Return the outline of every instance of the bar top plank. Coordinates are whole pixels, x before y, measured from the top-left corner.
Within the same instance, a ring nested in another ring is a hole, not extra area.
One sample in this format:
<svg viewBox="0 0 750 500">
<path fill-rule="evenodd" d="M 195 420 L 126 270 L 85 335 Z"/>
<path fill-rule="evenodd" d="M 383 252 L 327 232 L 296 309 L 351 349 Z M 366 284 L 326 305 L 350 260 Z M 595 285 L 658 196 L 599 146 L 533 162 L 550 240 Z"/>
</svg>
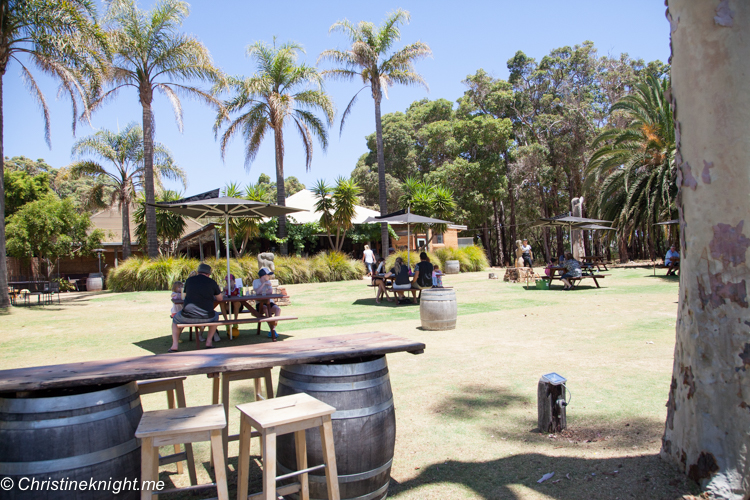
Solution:
<svg viewBox="0 0 750 500">
<path fill-rule="evenodd" d="M 238 371 L 274 367 L 401 352 L 423 353 L 425 344 L 383 332 L 367 332 L 306 339 L 289 340 L 281 342 L 257 344 L 153 355 L 13 369 L 0 371 L 0 392 L 30 391 L 55 388 L 66 388 L 120 383 L 169 377 Z"/>
</svg>

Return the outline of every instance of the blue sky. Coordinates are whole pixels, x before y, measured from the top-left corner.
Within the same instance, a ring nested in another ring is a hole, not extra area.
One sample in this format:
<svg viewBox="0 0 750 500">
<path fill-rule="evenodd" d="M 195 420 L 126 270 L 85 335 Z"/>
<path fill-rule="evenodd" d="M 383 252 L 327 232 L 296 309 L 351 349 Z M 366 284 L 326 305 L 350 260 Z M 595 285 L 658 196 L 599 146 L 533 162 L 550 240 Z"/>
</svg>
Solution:
<svg viewBox="0 0 750 500">
<path fill-rule="evenodd" d="M 465 90 L 461 81 L 481 67 L 497 78 L 507 78 L 506 61 L 519 49 L 538 60 L 552 49 L 592 39 L 601 55 L 626 53 L 635 58 L 667 61 L 669 54 L 668 25 L 664 17 L 663 2 L 655 0 L 630 0 L 626 2 L 575 0 L 539 0 L 523 2 L 507 0 L 450 2 L 409 0 L 398 3 L 328 1 L 324 2 L 264 2 L 229 0 L 194 0 L 182 30 L 195 35 L 207 46 L 216 64 L 229 74 L 250 76 L 255 69 L 251 60 L 244 55 L 246 46 L 258 40 L 299 41 L 306 49 L 305 61 L 314 64 L 320 51 L 330 48 L 346 49 L 347 41 L 341 34 L 328 34 L 329 26 L 344 17 L 354 22 L 366 20 L 380 24 L 387 13 L 399 7 L 411 12 L 412 22 L 402 29 L 402 39 L 396 48 L 420 39 L 431 46 L 434 56 L 416 64 L 430 86 L 429 92 L 421 88 L 393 87 L 382 106 L 382 114 L 405 110 L 410 103 L 421 98 L 457 100 Z M 21 81 L 19 65 L 12 63 L 3 80 L 5 156 L 23 155 L 34 159 L 43 158 L 55 168 L 71 163 L 70 151 L 74 141 L 103 128 L 114 130 L 142 117 L 135 89 L 127 89 L 95 114 L 91 126 L 79 125 L 76 137 L 72 137 L 70 104 L 65 99 L 55 100 L 57 85 L 35 72 L 50 104 L 52 119 L 52 150 L 45 145 L 41 112 Z M 156 140 L 165 144 L 188 175 L 187 195 L 234 183 L 255 182 L 262 172 L 275 179 L 273 141 L 270 135 L 249 170 L 244 167 L 244 149 L 240 136 L 230 145 L 223 163 L 211 128 L 216 115 L 207 106 L 183 99 L 185 133 L 178 132 L 171 106 L 162 95 L 155 96 Z M 361 154 L 367 151 L 364 137 L 374 131 L 374 103 L 364 91 L 339 138 L 338 119 L 354 93 L 362 87 L 355 82 L 328 82 L 326 88 L 336 102 L 338 117 L 330 132 L 330 145 L 324 153 L 316 142 L 311 171 L 305 172 L 304 157 L 298 134 L 290 128 L 286 132 L 285 176 L 296 176 L 309 187 L 320 177 L 331 181 L 340 175 L 349 176 Z M 141 0 L 140 7 L 149 10 L 156 2 Z"/>
</svg>

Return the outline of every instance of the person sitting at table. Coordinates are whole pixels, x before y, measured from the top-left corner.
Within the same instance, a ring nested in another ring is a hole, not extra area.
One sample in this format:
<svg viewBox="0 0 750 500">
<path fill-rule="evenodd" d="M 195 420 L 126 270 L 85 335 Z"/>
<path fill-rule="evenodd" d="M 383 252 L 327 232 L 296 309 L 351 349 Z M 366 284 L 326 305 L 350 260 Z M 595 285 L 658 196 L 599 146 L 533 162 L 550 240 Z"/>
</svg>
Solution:
<svg viewBox="0 0 750 500">
<path fill-rule="evenodd" d="M 222 301 L 222 292 L 219 286 L 211 277 L 211 267 L 202 262 L 198 267 L 196 275 L 187 279 L 184 286 L 185 296 L 182 310 L 175 314 L 172 325 L 172 345 L 168 352 L 177 352 L 180 334 L 183 328 L 177 327 L 177 324 L 214 322 L 218 321 L 219 315 L 214 309 L 214 301 Z M 212 341 L 218 341 L 218 334 L 216 334 L 216 326 L 210 326 L 206 342 L 206 348 L 212 348 Z"/>
<path fill-rule="evenodd" d="M 171 300 L 182 299 L 182 295 L 183 283 L 179 281 L 175 281 L 172 286 Z M 170 313 L 170 318 L 173 318 L 178 312 L 182 310 L 183 306 L 182 304 L 177 304 L 173 303 Z"/>
<path fill-rule="evenodd" d="M 419 290 L 432 288 L 433 284 L 432 280 L 434 268 L 426 252 L 420 252 L 420 262 L 415 265 L 415 272 L 412 281 L 412 288 Z M 416 294 L 413 294 L 413 303 L 416 303 Z"/>
<path fill-rule="evenodd" d="M 385 259 L 381 257 L 378 260 L 376 269 L 372 276 L 371 284 L 378 287 L 378 291 L 376 295 L 376 303 L 379 304 L 381 299 L 382 299 L 384 295 L 386 299 L 391 303 L 392 299 L 388 297 L 386 288 L 385 277 Z"/>
<path fill-rule="evenodd" d="M 667 276 L 676 275 L 676 271 L 679 270 L 679 260 L 680 256 L 675 245 L 672 245 L 665 256 L 664 264 L 668 267 Z"/>
<path fill-rule="evenodd" d="M 225 319 L 230 319 L 233 312 L 236 320 L 242 307 L 242 303 L 237 301 L 232 302 L 221 302 L 220 305 L 221 312 Z M 236 285 L 236 279 L 234 275 L 230 273 L 229 277 L 229 281 L 227 284 L 227 276 L 224 277 L 225 283 L 223 291 L 225 297 L 237 297 L 241 295 L 241 291 Z M 232 337 L 239 336 L 239 330 L 238 325 L 232 325 Z"/>
<path fill-rule="evenodd" d="M 273 293 L 273 286 L 270 282 L 271 276 L 275 275 L 268 267 L 263 267 L 258 272 L 258 278 L 253 281 L 253 290 L 256 295 L 265 295 Z M 257 308 L 259 313 L 264 317 L 279 316 L 281 312 L 281 308 L 271 300 L 266 301 L 261 301 L 257 302 Z M 276 328 L 277 322 L 269 322 L 270 331 L 268 335 L 275 343 L 278 339 Z"/>
<path fill-rule="evenodd" d="M 397 257 L 394 264 L 389 273 L 384 276 L 387 278 L 393 278 L 394 281 L 392 286 L 394 293 L 401 299 L 396 302 L 397 306 L 404 297 L 404 291 L 411 290 L 413 297 L 416 297 L 416 290 L 413 289 L 409 276 L 409 270 L 408 266 L 404 265 L 402 257 Z M 385 291 L 384 285 L 380 284 L 382 290 Z"/>
<path fill-rule="evenodd" d="M 572 290 L 572 284 L 569 278 L 580 278 L 582 275 L 581 265 L 579 261 L 575 260 L 571 252 L 565 252 L 565 261 L 562 267 L 565 267 L 566 271 L 561 277 L 561 279 L 565 285 L 563 290 Z"/>
<path fill-rule="evenodd" d="M 551 268 L 557 267 L 557 259 L 553 257 L 553 258 L 550 259 L 550 261 L 545 268 L 545 272 L 546 276 L 551 277 L 553 272 Z"/>
</svg>

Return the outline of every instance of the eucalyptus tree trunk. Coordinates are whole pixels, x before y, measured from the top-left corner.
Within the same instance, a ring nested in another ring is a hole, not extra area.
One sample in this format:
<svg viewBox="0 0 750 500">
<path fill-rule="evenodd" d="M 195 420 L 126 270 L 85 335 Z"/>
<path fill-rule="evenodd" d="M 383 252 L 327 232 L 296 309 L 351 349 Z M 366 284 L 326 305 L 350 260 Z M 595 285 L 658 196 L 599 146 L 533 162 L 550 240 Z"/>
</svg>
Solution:
<svg viewBox="0 0 750 500">
<path fill-rule="evenodd" d="M 10 301 L 7 283 L 8 283 L 6 255 L 5 211 L 4 170 L 3 124 L 3 77 L 5 73 L 5 68 L 0 69 L 0 310 L 7 310 L 10 306 Z"/>
<path fill-rule="evenodd" d="M 130 201 L 125 197 L 121 197 L 120 203 L 121 205 L 122 227 L 122 246 L 123 260 L 127 259 L 131 254 L 130 227 L 130 215 L 129 211 L 130 207 Z"/>
<path fill-rule="evenodd" d="M 283 160 L 284 152 L 283 133 L 281 129 L 274 129 L 275 149 L 276 179 L 277 191 L 277 204 L 281 206 L 285 206 L 285 195 L 284 172 Z M 278 227 L 277 236 L 280 238 L 287 238 L 286 216 L 282 214 L 278 218 Z M 280 252 L 283 256 L 288 254 L 288 246 L 287 242 L 280 243 Z"/>
<path fill-rule="evenodd" d="M 501 224 L 498 212 L 497 204 L 497 200 L 493 198 L 492 202 L 493 204 L 494 219 L 496 238 L 496 242 L 498 250 L 497 253 L 497 259 L 495 265 L 503 266 L 504 256 L 504 249 L 502 240 L 501 229 Z"/>
<path fill-rule="evenodd" d="M 382 95 L 379 89 L 373 88 L 373 95 L 375 103 L 376 138 L 378 170 L 379 197 L 380 211 L 382 216 L 388 214 L 387 199 L 387 193 L 385 171 L 383 136 L 381 117 L 381 105 Z M 388 256 L 389 242 L 388 223 L 381 223 L 381 232 L 382 254 L 386 257 Z"/>
<path fill-rule="evenodd" d="M 143 136 L 144 154 L 144 187 L 146 204 L 145 209 L 145 216 L 147 235 L 147 254 L 149 258 L 157 258 L 159 254 L 156 217 L 155 209 L 152 205 L 155 201 L 153 162 L 154 145 L 153 147 L 154 134 L 153 131 L 152 108 L 151 108 L 153 92 L 151 88 L 147 86 L 142 86 L 140 96 L 142 107 Z"/>
<path fill-rule="evenodd" d="M 750 141 L 747 136 L 750 118 L 750 3 L 744 0 L 699 1 L 695 0 L 668 0 L 668 11 L 672 32 L 672 84 L 671 97 L 675 119 L 679 193 L 677 199 L 681 236 L 680 290 L 673 371 L 667 406 L 667 416 L 661 452 L 662 457 L 673 461 L 705 489 L 709 498 L 728 499 L 747 499 L 750 495 L 750 313 L 747 294 L 749 271 L 747 260 L 750 226 Z"/>
</svg>

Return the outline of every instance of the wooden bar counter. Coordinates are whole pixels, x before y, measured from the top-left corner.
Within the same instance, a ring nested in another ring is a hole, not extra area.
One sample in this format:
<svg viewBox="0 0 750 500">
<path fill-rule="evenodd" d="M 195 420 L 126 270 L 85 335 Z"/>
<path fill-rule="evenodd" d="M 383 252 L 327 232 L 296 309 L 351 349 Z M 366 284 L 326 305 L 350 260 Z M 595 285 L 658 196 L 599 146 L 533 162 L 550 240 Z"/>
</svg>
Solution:
<svg viewBox="0 0 750 500">
<path fill-rule="evenodd" d="M 168 377 L 248 370 L 402 352 L 418 354 L 424 351 L 425 344 L 386 333 L 378 332 L 361 333 L 277 342 L 154 355 L 23 368 L 0 371 L 0 393 L 19 392 L 111 384 Z"/>
</svg>

